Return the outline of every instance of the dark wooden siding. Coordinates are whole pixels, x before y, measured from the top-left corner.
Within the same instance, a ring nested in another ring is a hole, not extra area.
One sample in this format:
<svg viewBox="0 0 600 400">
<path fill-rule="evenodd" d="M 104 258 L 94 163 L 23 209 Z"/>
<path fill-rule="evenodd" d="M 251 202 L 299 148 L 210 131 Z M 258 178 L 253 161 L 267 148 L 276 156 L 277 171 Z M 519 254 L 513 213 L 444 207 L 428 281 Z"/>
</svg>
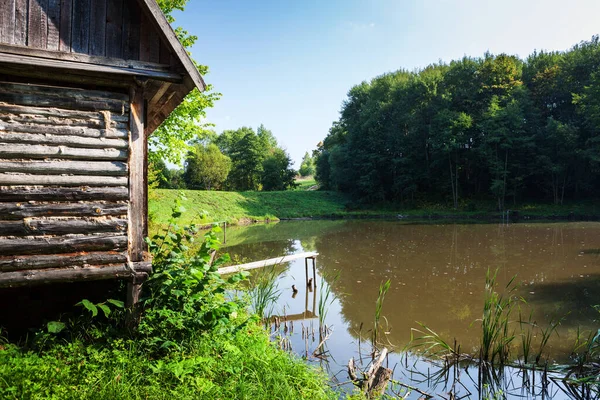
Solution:
<svg viewBox="0 0 600 400">
<path fill-rule="evenodd" d="M 143 14 L 136 0 L 0 0 L 0 43 L 4 44 L 24 46 L 36 49 L 109 57 L 148 62 L 168 64 L 171 56 L 167 45 L 163 43 L 156 29 L 152 24 L 150 19 Z"/>
<path fill-rule="evenodd" d="M 0 273 L 63 268 L 85 267 L 112 268 L 117 264 L 122 265 L 127 262 L 129 193 L 128 175 L 129 133 L 129 95 L 105 91 L 0 82 Z"/>
</svg>

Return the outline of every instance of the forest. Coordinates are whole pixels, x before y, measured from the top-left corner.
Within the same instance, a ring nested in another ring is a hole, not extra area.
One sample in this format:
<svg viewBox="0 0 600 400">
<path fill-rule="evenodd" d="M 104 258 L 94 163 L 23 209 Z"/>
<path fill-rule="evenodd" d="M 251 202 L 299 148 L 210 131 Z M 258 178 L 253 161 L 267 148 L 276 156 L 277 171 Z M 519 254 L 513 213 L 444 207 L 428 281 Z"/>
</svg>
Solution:
<svg viewBox="0 0 600 400">
<path fill-rule="evenodd" d="M 560 204 L 566 201 L 595 198 L 600 188 L 600 43 L 598 35 L 589 40 L 582 42 L 563 52 L 536 51 L 525 59 L 505 54 L 494 55 L 487 53 L 478 58 L 466 57 L 446 63 L 433 64 L 417 71 L 398 70 L 361 83 L 351 88 L 341 108 L 339 120 L 334 122 L 327 136 L 314 152 L 317 180 L 323 188 L 349 193 L 361 203 L 395 202 L 411 205 L 418 201 L 446 202 L 456 208 L 473 200 L 494 200 L 499 210 L 522 201 L 545 201 Z"/>
</svg>

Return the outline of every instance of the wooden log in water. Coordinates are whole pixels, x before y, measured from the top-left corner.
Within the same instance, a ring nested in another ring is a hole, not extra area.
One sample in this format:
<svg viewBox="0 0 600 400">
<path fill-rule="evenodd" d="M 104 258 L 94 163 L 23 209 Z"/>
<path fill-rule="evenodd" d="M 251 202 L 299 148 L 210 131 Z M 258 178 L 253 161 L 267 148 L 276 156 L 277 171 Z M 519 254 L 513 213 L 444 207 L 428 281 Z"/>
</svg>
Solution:
<svg viewBox="0 0 600 400">
<path fill-rule="evenodd" d="M 30 269 L 40 269 L 70 267 L 83 267 L 92 265 L 118 264 L 127 262 L 127 257 L 125 252 L 90 252 L 86 253 L 79 253 L 55 255 L 10 256 L 0 257 L 0 271 L 14 271 Z"/>
<path fill-rule="evenodd" d="M 51 219 L 26 219 L 22 221 L 4 221 L 0 220 L 0 235 L 5 236 L 30 236 L 53 235 L 80 234 L 87 234 L 113 232 L 114 233 L 127 231 L 127 220 L 123 219 L 107 219 L 101 218 L 79 219 L 61 219 L 53 218 Z"/>
<path fill-rule="evenodd" d="M 124 216 L 128 214 L 128 205 L 117 203 L 51 203 L 47 204 L 11 203 L 0 203 L 0 220 L 19 220 L 24 218 L 60 216 L 65 217 L 73 216 L 77 217 Z"/>
<path fill-rule="evenodd" d="M 101 200 L 110 201 L 123 201 L 128 199 L 129 193 L 127 186 L 113 187 L 90 187 L 68 188 L 38 187 L 28 187 L 22 187 L 0 186 L 0 202 L 16 202 L 39 201 L 97 201 Z"/>
<path fill-rule="evenodd" d="M 13 131 L 4 131 L 0 130 L 0 142 L 9 143 L 36 144 L 40 144 L 60 146 L 65 146 L 85 148 L 108 148 L 127 149 L 129 145 L 127 140 L 123 139 L 108 139 L 101 137 L 88 137 L 44 134 L 24 133 L 17 133 Z"/>
<path fill-rule="evenodd" d="M 127 185 L 129 179 L 125 176 L 119 177 L 109 176 L 61 175 L 36 175 L 9 173 L 0 173 L 0 185 L 10 185 L 14 186 L 31 185 L 50 185 L 73 186 L 122 186 Z"/>
<path fill-rule="evenodd" d="M 0 158 L 47 158 L 70 159 L 93 160 L 127 160 L 128 156 L 127 150 L 110 148 L 98 149 L 91 149 L 62 146 L 53 146 L 9 143 L 0 143 Z"/>
<path fill-rule="evenodd" d="M 38 239 L 12 239 L 0 238 L 0 255 L 12 256 L 25 255 L 71 253 L 85 251 L 120 251 L 127 248 L 127 235 L 112 235 L 108 236 L 98 235 L 89 235 L 91 236 L 73 237 L 58 237 Z"/>
<path fill-rule="evenodd" d="M 127 176 L 128 167 L 126 162 L 112 161 L 91 161 L 87 162 L 77 161 L 58 161 L 54 160 L 42 161 L 8 161 L 0 160 L 0 173 L 5 172 L 11 172 L 35 174 L 47 175 L 52 174 L 67 174 L 80 175 L 103 176 Z"/>
<path fill-rule="evenodd" d="M 6 132 L 19 133 L 44 134 L 49 134 L 61 136 L 76 136 L 94 138 L 117 138 L 126 139 L 128 136 L 128 132 L 126 128 L 116 129 L 103 129 L 83 127 L 63 125 L 59 124 L 52 125 L 32 124 L 26 124 L 9 121 L 8 122 L 0 120 L 0 131 Z"/>
</svg>

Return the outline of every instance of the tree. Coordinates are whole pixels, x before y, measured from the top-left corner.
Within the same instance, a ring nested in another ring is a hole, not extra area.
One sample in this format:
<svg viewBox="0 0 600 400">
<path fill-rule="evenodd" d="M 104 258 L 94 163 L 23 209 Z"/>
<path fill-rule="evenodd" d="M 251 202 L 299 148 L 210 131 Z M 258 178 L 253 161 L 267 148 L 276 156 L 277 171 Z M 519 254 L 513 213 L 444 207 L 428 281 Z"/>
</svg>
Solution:
<svg viewBox="0 0 600 400">
<path fill-rule="evenodd" d="M 181 166 L 184 156 L 193 147 L 188 143 L 194 139 L 203 137 L 211 125 L 202 121 L 206 116 L 206 109 L 213 106 L 215 101 L 220 98 L 221 94 L 213 91 L 212 85 L 207 85 L 204 92 L 194 89 L 185 97 L 183 101 L 163 122 L 148 139 L 150 163 L 161 159 Z M 171 13 L 175 10 L 183 11 L 188 0 L 159 0 L 158 3 L 169 22 L 173 24 L 175 20 Z M 190 48 L 198 38 L 190 34 L 179 27 L 175 31 L 180 41 L 186 49 Z M 208 67 L 198 64 L 194 62 L 200 73 L 204 75 L 208 73 Z"/>
<path fill-rule="evenodd" d="M 252 128 L 242 127 L 236 131 L 224 132 L 225 136 L 221 141 L 222 146 L 226 149 L 225 153 L 231 158 L 232 164 L 232 168 L 226 183 L 230 189 L 240 191 L 259 190 L 262 170 L 262 163 L 266 155 L 263 152 L 263 147 L 261 141 Z"/>
<path fill-rule="evenodd" d="M 222 153 L 216 145 L 211 143 L 206 146 L 198 144 L 187 155 L 184 176 L 184 180 L 188 188 L 192 189 L 215 190 L 219 190 L 227 178 L 231 167 L 231 159 Z"/>
<path fill-rule="evenodd" d="M 263 161 L 263 168 L 261 179 L 262 189 L 266 191 L 281 191 L 296 187 L 295 179 L 296 171 L 291 168 L 292 162 L 288 154 L 283 149 L 277 148 Z"/>
<path fill-rule="evenodd" d="M 303 177 L 311 176 L 315 174 L 315 165 L 313 157 L 307 152 L 306 152 L 302 160 L 299 170 L 299 174 Z"/>
</svg>

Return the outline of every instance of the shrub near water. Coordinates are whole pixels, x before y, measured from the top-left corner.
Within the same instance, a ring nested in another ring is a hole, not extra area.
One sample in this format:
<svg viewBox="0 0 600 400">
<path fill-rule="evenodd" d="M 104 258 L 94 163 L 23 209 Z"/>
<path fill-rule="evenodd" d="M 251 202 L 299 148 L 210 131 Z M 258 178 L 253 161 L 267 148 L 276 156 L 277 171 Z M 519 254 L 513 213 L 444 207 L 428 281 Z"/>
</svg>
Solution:
<svg viewBox="0 0 600 400">
<path fill-rule="evenodd" d="M 207 233 L 200 251 L 190 258 L 186 255 L 188 246 L 194 237 L 195 228 L 179 228 L 174 221 L 182 211 L 175 208 L 168 232 L 153 238 L 149 243 L 155 257 L 156 272 L 147 284 L 143 315 L 139 331 L 130 333 L 122 327 L 123 312 L 117 307 L 107 314 L 87 312 L 99 307 L 85 302 L 84 315 L 47 325 L 53 333 L 40 331 L 21 347 L 0 340 L 0 399 L 271 399 L 336 398 L 326 384 L 326 377 L 273 345 L 266 332 L 257 324 L 257 318 L 248 316 L 239 301 L 228 301 L 224 291 L 244 276 L 235 275 L 226 282 L 216 275 L 216 268 L 224 259 L 213 257 L 218 245 L 214 231 Z M 55 328 L 64 324 L 63 330 Z"/>
</svg>

